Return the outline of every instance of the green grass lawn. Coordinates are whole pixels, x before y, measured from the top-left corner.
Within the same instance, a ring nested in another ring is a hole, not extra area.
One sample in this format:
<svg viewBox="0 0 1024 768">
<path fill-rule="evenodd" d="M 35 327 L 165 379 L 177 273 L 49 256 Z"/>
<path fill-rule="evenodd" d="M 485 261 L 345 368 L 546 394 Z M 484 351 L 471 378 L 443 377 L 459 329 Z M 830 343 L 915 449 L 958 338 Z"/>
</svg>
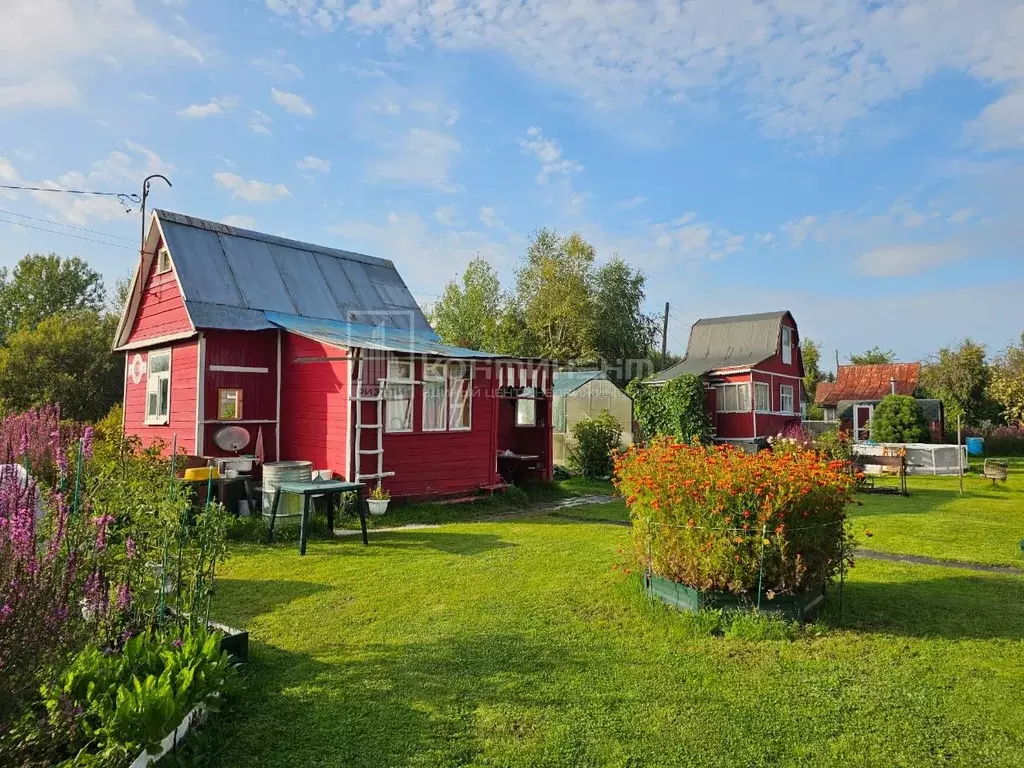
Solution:
<svg viewBox="0 0 1024 768">
<path fill-rule="evenodd" d="M 852 510 L 855 533 L 862 546 L 881 551 L 991 564 L 1024 566 L 1019 544 L 1024 537 L 1024 459 L 1010 459 L 1010 475 L 1007 482 L 994 485 L 976 473 L 965 476 L 965 494 L 960 496 L 958 477 L 909 476 L 908 480 L 909 498 L 860 493 L 855 497 L 862 505 Z"/>
<path fill-rule="evenodd" d="M 1024 578 L 861 559 L 845 584 L 842 612 L 833 590 L 824 620 L 790 640 L 749 640 L 708 635 L 717 617 L 692 617 L 646 602 L 636 573 L 628 574 L 629 528 L 529 513 L 496 522 L 458 522 L 430 529 L 372 533 L 368 548 L 354 538 L 311 541 L 308 557 L 299 558 L 293 545 L 234 545 L 233 556 L 219 573 L 214 616 L 253 633 L 247 692 L 232 714 L 215 719 L 202 742 L 207 764 L 222 766 L 816 766 L 1024 766 Z M 984 531 L 998 515 L 941 495 L 918 494 L 920 479 L 911 477 L 911 499 L 871 498 L 854 519 L 871 521 L 873 547 L 905 545 L 920 554 L 1002 562 L 999 535 L 933 541 L 921 520 L 935 514 Z M 976 489 L 980 500 L 1020 519 L 1024 494 L 1016 485 L 1004 495 Z M 621 520 L 623 507 L 617 504 L 566 510 L 565 515 Z M 927 498 L 940 500 L 935 511 L 900 508 Z M 900 520 L 920 521 L 918 534 L 899 534 Z"/>
</svg>

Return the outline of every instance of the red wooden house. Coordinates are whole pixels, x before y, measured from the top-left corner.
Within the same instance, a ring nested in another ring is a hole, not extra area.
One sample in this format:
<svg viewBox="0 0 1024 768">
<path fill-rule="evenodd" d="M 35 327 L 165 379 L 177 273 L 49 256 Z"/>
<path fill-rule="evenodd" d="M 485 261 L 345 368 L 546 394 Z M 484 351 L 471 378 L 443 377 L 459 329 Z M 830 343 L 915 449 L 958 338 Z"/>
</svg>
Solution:
<svg viewBox="0 0 1024 768">
<path fill-rule="evenodd" d="M 226 456 L 214 443 L 214 433 L 228 425 L 247 429 L 250 441 L 239 453 L 254 455 L 260 440 L 265 461 L 308 460 L 345 478 L 382 483 L 395 497 L 422 497 L 462 493 L 499 484 L 498 454 L 526 456 L 540 479 L 550 479 L 552 469 L 551 366 L 548 360 L 506 358 L 442 344 L 391 261 L 299 242 L 159 210 L 151 218 L 146 244 L 119 325 L 114 349 L 125 352 L 125 433 L 176 444 L 192 455 Z"/>
<path fill-rule="evenodd" d="M 711 416 L 716 440 L 723 442 L 755 442 L 776 435 L 789 425 L 801 423 L 802 378 L 804 371 L 797 325 L 792 315 L 787 311 L 697 320 L 692 327 L 685 357 L 678 363 L 653 377 L 650 384 L 659 385 L 687 373 L 703 377 L 705 384 L 705 402 Z"/>
</svg>

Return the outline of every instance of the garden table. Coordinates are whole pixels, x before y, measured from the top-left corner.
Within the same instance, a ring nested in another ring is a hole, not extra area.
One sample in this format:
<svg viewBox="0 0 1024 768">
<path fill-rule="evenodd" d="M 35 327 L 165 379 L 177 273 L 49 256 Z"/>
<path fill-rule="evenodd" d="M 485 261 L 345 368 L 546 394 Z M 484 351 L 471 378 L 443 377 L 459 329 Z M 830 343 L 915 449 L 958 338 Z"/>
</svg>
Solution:
<svg viewBox="0 0 1024 768">
<path fill-rule="evenodd" d="M 333 533 L 334 523 L 334 501 L 344 493 L 355 492 L 359 495 L 358 509 L 360 520 L 363 544 L 368 545 L 366 513 L 366 501 L 362 492 L 366 487 L 365 483 L 356 483 L 339 480 L 314 480 L 310 481 L 282 481 L 275 490 L 271 506 L 268 542 L 273 542 L 274 526 L 281 495 L 287 493 L 303 496 L 303 508 L 300 527 L 299 555 L 306 555 L 308 531 L 312 496 L 326 496 L 328 524 Z"/>
</svg>

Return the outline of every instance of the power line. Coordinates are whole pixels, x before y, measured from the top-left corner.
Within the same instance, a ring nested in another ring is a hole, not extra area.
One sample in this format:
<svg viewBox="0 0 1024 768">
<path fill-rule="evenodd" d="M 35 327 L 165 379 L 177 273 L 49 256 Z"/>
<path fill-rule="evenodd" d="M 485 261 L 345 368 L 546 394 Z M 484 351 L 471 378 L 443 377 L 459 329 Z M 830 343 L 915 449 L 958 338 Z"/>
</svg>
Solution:
<svg viewBox="0 0 1024 768">
<path fill-rule="evenodd" d="M 103 236 L 111 239 L 120 240 L 130 243 L 134 243 L 136 241 L 130 238 L 75 225 L 58 222 L 11 211 L 0 208 L 0 214 L 18 217 L 42 223 L 80 231 Z"/>
<path fill-rule="evenodd" d="M 118 243 L 86 237 L 69 232 L 49 229 L 32 225 L 17 221 L 12 221 L 8 219 L 0 218 L 0 223 L 5 223 L 26 228 L 81 240 L 134 251 L 138 249 L 131 246 L 125 245 Z"/>
<path fill-rule="evenodd" d="M 0 184 L 0 189 L 5 189 L 27 191 L 88 195 L 99 196 L 124 197 L 130 199 L 137 198 L 137 195 L 129 193 L 96 191 L 59 188 L 19 185 Z"/>
</svg>

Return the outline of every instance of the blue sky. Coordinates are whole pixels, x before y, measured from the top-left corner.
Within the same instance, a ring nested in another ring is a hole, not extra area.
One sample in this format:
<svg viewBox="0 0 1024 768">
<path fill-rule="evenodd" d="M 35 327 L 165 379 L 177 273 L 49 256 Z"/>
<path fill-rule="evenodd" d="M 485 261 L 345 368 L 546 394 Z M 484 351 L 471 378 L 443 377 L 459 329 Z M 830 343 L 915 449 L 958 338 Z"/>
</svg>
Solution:
<svg viewBox="0 0 1024 768">
<path fill-rule="evenodd" d="M 672 303 L 669 348 L 683 352 L 690 324 L 699 317 L 788 308 L 831 358 L 879 344 L 909 361 L 968 334 L 999 351 L 1024 328 L 1024 222 L 1018 213 L 1024 178 L 1024 6 L 1001 0 L 903 0 L 889 3 L 822 0 L 520 0 L 192 0 L 6 0 L 0 39 L 0 182 L 134 192 L 147 172 L 166 172 L 175 188 L 154 188 L 151 205 L 393 259 L 420 300 L 429 303 L 477 252 L 491 260 L 507 282 L 534 228 L 578 229 L 605 259 L 616 252 L 648 274 L 651 311 Z M 10 266 L 27 251 L 53 251 L 84 256 L 112 282 L 135 264 L 139 222 L 112 199 L 0 191 L 0 264 Z"/>
</svg>

